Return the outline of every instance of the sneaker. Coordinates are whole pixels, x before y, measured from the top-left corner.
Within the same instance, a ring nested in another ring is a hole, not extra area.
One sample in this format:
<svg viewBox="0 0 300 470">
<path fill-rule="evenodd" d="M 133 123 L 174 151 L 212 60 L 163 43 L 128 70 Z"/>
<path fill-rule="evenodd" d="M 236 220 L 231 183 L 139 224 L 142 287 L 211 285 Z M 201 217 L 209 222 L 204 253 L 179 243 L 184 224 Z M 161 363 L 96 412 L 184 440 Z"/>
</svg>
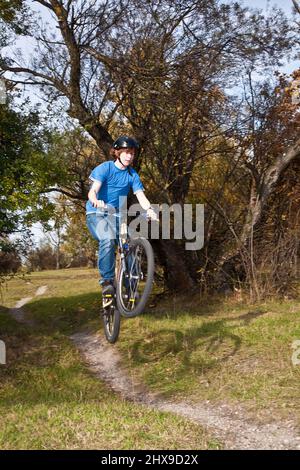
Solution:
<svg viewBox="0 0 300 470">
<path fill-rule="evenodd" d="M 102 285 L 102 296 L 103 308 L 107 308 L 108 307 L 113 303 L 115 291 L 113 283 L 113 281 L 104 281 Z"/>
</svg>

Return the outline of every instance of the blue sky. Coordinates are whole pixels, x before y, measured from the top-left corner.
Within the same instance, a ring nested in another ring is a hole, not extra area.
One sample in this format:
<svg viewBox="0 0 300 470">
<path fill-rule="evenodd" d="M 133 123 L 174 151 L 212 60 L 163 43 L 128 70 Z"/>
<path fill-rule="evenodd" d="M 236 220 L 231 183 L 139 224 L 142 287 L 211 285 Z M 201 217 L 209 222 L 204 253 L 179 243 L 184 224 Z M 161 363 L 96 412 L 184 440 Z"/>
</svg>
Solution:
<svg viewBox="0 0 300 470">
<path fill-rule="evenodd" d="M 292 8 L 292 0 L 244 0 L 239 2 L 240 3 L 245 5 L 263 9 L 266 10 L 270 9 L 270 7 L 275 6 L 275 5 L 279 7 L 287 13 L 289 14 L 291 12 Z"/>
</svg>

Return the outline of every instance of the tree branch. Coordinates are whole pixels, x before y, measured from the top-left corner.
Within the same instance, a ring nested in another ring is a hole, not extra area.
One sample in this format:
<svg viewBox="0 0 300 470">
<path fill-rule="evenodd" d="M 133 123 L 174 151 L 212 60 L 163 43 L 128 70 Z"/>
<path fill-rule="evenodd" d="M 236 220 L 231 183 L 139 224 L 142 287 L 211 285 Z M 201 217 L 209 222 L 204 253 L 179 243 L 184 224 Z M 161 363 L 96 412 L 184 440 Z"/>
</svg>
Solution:
<svg viewBox="0 0 300 470">
<path fill-rule="evenodd" d="M 277 157 L 273 165 L 267 170 L 261 189 L 261 196 L 262 202 L 266 200 L 270 194 L 274 186 L 283 172 L 292 161 L 300 156 L 300 139 L 298 139 L 294 145 L 288 149 L 286 153 Z"/>
<path fill-rule="evenodd" d="M 295 10 L 300 14 L 300 6 L 297 2 L 296 0 L 292 0 Z"/>
<path fill-rule="evenodd" d="M 41 194 L 44 194 L 52 192 L 58 192 L 64 195 L 69 197 L 74 200 L 74 199 L 76 200 L 83 201 L 87 199 L 82 197 L 84 196 L 73 193 L 61 188 L 57 188 L 53 187 L 55 188 L 49 188 L 45 190 L 43 190 Z"/>
<path fill-rule="evenodd" d="M 68 96 L 68 91 L 64 84 L 55 78 L 25 67 L 13 67 L 3 64 L 1 68 L 5 71 L 9 71 L 17 74 L 18 73 L 24 73 L 37 77 L 42 78 L 48 82 L 52 82 L 48 85 L 54 86 L 60 91 L 63 93 L 67 96 Z"/>
<path fill-rule="evenodd" d="M 42 0 L 33 0 L 34 3 L 38 3 L 53 11 L 54 11 L 52 5 L 46 1 Z"/>
</svg>

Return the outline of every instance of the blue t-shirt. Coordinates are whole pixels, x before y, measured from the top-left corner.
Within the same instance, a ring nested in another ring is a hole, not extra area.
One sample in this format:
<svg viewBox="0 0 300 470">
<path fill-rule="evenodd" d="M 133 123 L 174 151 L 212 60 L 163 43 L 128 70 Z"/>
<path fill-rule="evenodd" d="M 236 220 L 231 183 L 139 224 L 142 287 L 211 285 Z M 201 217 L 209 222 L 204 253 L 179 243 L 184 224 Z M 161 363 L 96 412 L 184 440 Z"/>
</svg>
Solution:
<svg viewBox="0 0 300 470">
<path fill-rule="evenodd" d="M 97 195 L 97 200 L 102 200 L 106 203 L 118 208 L 119 208 L 119 197 L 127 196 L 131 188 L 135 194 L 138 190 L 145 190 L 138 174 L 134 169 L 130 167 L 130 174 L 128 169 L 121 170 L 115 165 L 114 161 L 107 161 L 95 167 L 89 177 L 93 181 L 97 181 L 102 183 L 101 187 Z M 88 200 L 86 204 L 86 212 L 91 213 L 96 212 L 96 208 L 92 206 L 92 203 Z"/>
</svg>

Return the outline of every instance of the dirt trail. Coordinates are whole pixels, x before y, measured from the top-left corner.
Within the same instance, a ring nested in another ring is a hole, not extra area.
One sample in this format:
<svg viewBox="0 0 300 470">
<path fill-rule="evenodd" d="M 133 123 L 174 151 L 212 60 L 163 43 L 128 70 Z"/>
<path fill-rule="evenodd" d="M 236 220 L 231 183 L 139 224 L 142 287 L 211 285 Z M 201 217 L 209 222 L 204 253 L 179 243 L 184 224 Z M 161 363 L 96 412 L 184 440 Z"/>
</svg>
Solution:
<svg viewBox="0 0 300 470">
<path fill-rule="evenodd" d="M 86 333 L 78 333 L 70 337 L 83 356 L 88 366 L 100 379 L 105 381 L 111 388 L 125 399 L 140 403 L 157 410 L 172 412 L 189 419 L 209 429 L 215 437 L 224 443 L 226 449 L 300 449 L 300 434 L 296 430 L 294 423 L 289 421 L 260 425 L 252 421 L 245 413 L 241 407 L 232 408 L 227 405 L 217 405 L 206 402 L 191 405 L 184 402 L 174 402 L 163 400 L 157 395 L 149 393 L 139 384 L 135 383 L 122 366 L 121 359 L 115 347 L 108 344 L 105 340 L 94 334 Z"/>
<path fill-rule="evenodd" d="M 157 410 L 171 412 L 189 419 L 209 429 L 212 434 L 221 441 L 226 449 L 295 449 L 300 450 L 300 435 L 293 421 L 277 422 L 262 425 L 256 423 L 247 416 L 244 410 L 238 406 L 233 409 L 226 404 L 217 405 L 206 402 L 195 404 L 183 402 L 174 402 L 161 399 L 158 395 L 149 393 L 142 385 L 137 383 L 128 374 L 115 347 L 107 343 L 105 339 L 91 333 L 79 333 L 72 335 L 71 339 L 82 355 L 89 369 L 100 379 L 106 382 L 109 387 L 123 398 Z M 32 325 L 32 321 L 27 319 L 22 307 L 34 297 L 28 297 L 20 300 L 10 311 L 13 317 L 20 322 Z M 42 295 L 46 292 L 48 286 L 43 286 L 37 289 L 35 296 Z"/>
<path fill-rule="evenodd" d="M 18 301 L 14 307 L 10 309 L 10 314 L 18 321 L 32 326 L 33 322 L 27 318 L 26 317 L 25 313 L 22 307 L 35 297 L 38 296 L 42 295 L 47 291 L 48 287 L 49 286 L 40 286 L 36 291 L 34 296 L 32 297 L 27 297 L 22 299 Z"/>
</svg>

